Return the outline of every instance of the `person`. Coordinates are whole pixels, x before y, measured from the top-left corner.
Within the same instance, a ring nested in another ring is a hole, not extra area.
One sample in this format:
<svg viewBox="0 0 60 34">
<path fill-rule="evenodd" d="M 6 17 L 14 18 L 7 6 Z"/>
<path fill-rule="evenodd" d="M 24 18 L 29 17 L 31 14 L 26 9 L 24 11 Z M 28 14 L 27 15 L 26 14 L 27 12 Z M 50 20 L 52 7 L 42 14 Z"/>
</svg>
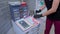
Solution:
<svg viewBox="0 0 60 34">
<path fill-rule="evenodd" d="M 46 26 L 44 34 L 50 34 L 50 31 L 53 23 L 54 25 L 55 31 L 54 29 L 55 33 L 56 34 L 60 34 L 60 0 L 43 0 L 45 1 L 45 5 L 40 8 L 42 11 L 45 6 L 47 7 L 47 11 L 45 13 L 38 15 L 33 16 L 35 17 L 33 18 L 38 18 L 36 17 L 35 16 L 43 17 L 41 16 L 47 16 L 46 22 Z"/>
</svg>

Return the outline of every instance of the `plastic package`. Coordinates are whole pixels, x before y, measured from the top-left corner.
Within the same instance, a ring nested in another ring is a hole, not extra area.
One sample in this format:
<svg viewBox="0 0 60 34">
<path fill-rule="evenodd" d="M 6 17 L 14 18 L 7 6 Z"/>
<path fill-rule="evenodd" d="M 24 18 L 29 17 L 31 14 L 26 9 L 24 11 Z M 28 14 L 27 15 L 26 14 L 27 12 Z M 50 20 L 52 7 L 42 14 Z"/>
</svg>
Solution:
<svg viewBox="0 0 60 34">
<path fill-rule="evenodd" d="M 20 7 L 21 3 L 18 1 L 14 2 L 9 2 L 10 11 L 12 20 L 14 20 L 15 21 L 20 19 Z"/>
<path fill-rule="evenodd" d="M 26 2 L 22 2 L 20 9 L 20 16 L 21 14 L 20 18 L 24 18 L 28 16 L 29 16 L 28 7 Z"/>
</svg>

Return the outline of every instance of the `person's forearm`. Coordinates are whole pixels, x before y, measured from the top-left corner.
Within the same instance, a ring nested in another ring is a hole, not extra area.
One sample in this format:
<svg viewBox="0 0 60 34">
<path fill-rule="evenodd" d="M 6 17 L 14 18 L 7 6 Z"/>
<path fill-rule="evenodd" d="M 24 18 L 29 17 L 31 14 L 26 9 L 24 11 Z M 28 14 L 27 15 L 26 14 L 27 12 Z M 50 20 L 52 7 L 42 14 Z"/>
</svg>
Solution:
<svg viewBox="0 0 60 34">
<path fill-rule="evenodd" d="M 51 9 L 42 14 L 42 16 L 47 16 L 51 14 L 57 12 L 55 10 Z"/>
<path fill-rule="evenodd" d="M 42 14 L 42 16 L 46 16 L 56 12 L 57 9 L 59 5 L 59 0 L 53 0 L 53 3 L 51 9 L 50 9 L 46 12 Z"/>
</svg>

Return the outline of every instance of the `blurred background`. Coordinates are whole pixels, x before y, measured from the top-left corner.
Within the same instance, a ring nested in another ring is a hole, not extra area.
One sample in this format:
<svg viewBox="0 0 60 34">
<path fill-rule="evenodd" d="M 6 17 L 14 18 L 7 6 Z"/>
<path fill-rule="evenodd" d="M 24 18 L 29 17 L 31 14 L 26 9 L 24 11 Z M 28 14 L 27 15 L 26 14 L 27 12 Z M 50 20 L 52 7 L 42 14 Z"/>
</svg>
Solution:
<svg viewBox="0 0 60 34">
<path fill-rule="evenodd" d="M 33 15 L 33 12 L 36 7 L 36 3 L 35 2 L 37 1 L 33 0 L 0 0 L 0 34 L 15 34 L 12 24 L 11 19 L 10 11 L 8 2 L 11 1 L 18 1 L 22 2 L 23 1 L 27 2 L 28 8 L 30 12 L 29 11 L 30 15 Z M 40 34 L 44 34 L 45 25 L 45 21 L 44 23 L 41 23 L 41 29 Z M 53 25 L 51 32 L 51 34 L 54 34 L 54 30 L 53 32 L 54 29 L 54 27 Z"/>
</svg>

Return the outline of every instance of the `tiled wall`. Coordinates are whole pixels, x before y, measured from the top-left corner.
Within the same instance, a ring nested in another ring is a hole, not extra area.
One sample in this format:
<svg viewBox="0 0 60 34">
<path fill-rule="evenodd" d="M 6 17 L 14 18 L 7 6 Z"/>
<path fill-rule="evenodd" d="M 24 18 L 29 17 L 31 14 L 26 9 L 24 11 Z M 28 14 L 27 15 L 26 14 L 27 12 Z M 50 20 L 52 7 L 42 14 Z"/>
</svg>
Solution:
<svg viewBox="0 0 60 34">
<path fill-rule="evenodd" d="M 19 1 L 17 0 L 0 0 L 0 34 L 6 34 L 11 27 L 12 27 L 11 21 L 9 20 L 11 20 L 10 17 L 10 13 L 8 3 L 8 1 Z"/>
</svg>

